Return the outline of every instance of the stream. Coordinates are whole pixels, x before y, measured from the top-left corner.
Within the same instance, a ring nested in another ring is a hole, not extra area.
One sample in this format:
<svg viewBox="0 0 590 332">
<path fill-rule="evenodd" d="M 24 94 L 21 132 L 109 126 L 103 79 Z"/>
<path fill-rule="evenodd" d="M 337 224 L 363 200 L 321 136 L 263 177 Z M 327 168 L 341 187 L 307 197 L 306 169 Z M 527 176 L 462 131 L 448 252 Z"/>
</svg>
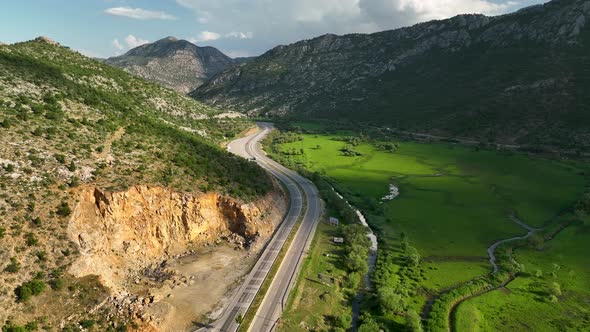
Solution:
<svg viewBox="0 0 590 332">
<path fill-rule="evenodd" d="M 498 267 L 496 261 L 495 251 L 497 247 L 505 243 L 528 238 L 537 231 L 540 230 L 531 227 L 523 222 L 517 218 L 515 214 L 511 214 L 510 219 L 520 226 L 527 230 L 528 232 L 527 234 L 522 236 L 518 236 L 498 241 L 494 243 L 489 247 L 488 246 L 487 252 L 489 257 L 489 261 L 493 268 L 492 274 L 498 273 Z"/>
<path fill-rule="evenodd" d="M 364 284 L 366 289 L 370 290 L 372 286 L 371 284 L 370 275 L 374 268 L 376 263 L 378 247 L 378 241 L 377 237 L 369 226 L 365 217 L 360 210 L 357 209 L 353 206 L 339 193 L 333 188 L 332 189 L 338 197 L 345 201 L 348 206 L 355 212 L 361 224 L 366 227 L 368 231 L 366 235 L 369 239 L 371 243 L 369 254 L 367 259 L 368 263 L 368 270 L 363 279 Z M 352 304 L 352 324 L 351 331 L 357 331 L 358 327 L 357 325 L 360 312 L 360 303 L 363 297 L 363 291 L 359 290 Z"/>
</svg>

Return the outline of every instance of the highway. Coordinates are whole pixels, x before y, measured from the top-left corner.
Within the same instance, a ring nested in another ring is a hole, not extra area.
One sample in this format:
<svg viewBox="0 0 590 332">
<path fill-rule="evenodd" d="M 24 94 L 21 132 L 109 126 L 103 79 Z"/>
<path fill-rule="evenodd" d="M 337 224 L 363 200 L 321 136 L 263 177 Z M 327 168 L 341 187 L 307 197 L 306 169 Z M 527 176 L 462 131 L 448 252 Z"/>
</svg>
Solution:
<svg viewBox="0 0 590 332">
<path fill-rule="evenodd" d="M 267 157 L 260 147 L 260 142 L 273 128 L 272 123 L 257 123 L 260 129 L 257 133 L 232 141 L 228 146 L 228 151 L 248 159 L 255 158 L 255 162 L 283 183 L 287 189 L 290 199 L 289 209 L 284 219 L 255 264 L 242 283 L 232 296 L 220 318 L 214 322 L 197 331 L 212 331 L 235 332 L 239 327 L 235 318 L 240 314 L 244 316 L 254 299 L 285 242 L 298 220 L 302 218 L 301 225 L 298 230 L 250 326 L 249 331 L 258 332 L 274 331 L 277 326 L 285 306 L 290 291 L 293 287 L 322 213 L 322 205 L 317 189 L 313 183 Z"/>
</svg>

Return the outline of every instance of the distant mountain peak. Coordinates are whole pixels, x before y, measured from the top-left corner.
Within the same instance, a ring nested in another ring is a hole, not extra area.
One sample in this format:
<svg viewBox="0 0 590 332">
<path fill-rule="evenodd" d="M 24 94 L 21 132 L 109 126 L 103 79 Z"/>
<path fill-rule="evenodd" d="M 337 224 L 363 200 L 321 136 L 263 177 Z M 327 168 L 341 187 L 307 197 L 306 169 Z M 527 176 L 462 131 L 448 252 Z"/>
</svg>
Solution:
<svg viewBox="0 0 590 332">
<path fill-rule="evenodd" d="M 216 74 L 229 67 L 244 61 L 235 61 L 214 47 L 200 47 L 188 41 L 169 36 L 156 41 L 142 45 L 130 50 L 122 56 L 114 57 L 105 60 L 106 63 L 123 69 L 133 74 L 158 83 L 183 93 L 192 91 Z"/>
</svg>

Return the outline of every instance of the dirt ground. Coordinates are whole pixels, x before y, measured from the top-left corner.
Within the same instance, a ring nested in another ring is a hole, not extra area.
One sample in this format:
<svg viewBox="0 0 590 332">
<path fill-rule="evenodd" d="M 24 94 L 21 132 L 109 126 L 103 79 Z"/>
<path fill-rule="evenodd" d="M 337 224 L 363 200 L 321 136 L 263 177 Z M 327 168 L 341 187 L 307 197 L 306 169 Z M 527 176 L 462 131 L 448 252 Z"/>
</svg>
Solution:
<svg viewBox="0 0 590 332">
<path fill-rule="evenodd" d="M 211 249 L 205 249 L 201 252 L 186 256 L 170 263 L 169 268 L 190 279 L 188 285 L 182 285 L 175 287 L 168 285 L 153 291 L 154 296 L 161 299 L 149 308 L 148 314 L 157 317 L 159 321 L 158 330 L 163 331 L 190 331 L 196 329 L 196 323 L 215 319 L 220 312 L 214 312 L 219 308 L 234 286 L 238 285 L 237 281 L 247 272 L 254 259 L 246 250 L 238 249 L 228 246 L 222 246 Z"/>
</svg>

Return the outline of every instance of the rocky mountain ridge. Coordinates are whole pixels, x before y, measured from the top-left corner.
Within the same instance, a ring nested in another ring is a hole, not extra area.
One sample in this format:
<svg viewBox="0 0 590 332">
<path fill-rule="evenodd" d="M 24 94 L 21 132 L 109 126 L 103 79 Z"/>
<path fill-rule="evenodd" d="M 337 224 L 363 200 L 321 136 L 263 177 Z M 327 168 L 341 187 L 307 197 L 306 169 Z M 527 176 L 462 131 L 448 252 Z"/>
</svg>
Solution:
<svg viewBox="0 0 590 332">
<path fill-rule="evenodd" d="M 105 63 L 121 68 L 130 73 L 161 84 L 182 93 L 187 93 L 195 89 L 211 77 L 225 69 L 242 62 L 241 60 L 233 60 L 214 47 L 200 47 L 186 40 L 179 40 L 173 37 L 167 37 L 152 43 L 145 44 L 132 49 L 123 55 L 106 59 Z"/>
<path fill-rule="evenodd" d="M 580 111 L 579 105 L 588 101 L 577 88 L 587 83 L 588 48 L 589 44 L 587 21 L 590 17 L 590 1 L 574 0 L 555 0 L 546 4 L 526 8 L 511 14 L 494 17 L 479 15 L 462 15 L 449 19 L 418 24 L 412 27 L 370 34 L 328 35 L 275 48 L 251 62 L 222 72 L 191 94 L 194 98 L 211 104 L 252 114 L 259 114 L 359 121 L 403 129 L 497 140 L 508 143 L 536 143 L 560 145 L 567 141 L 590 142 L 587 130 L 578 130 L 581 121 L 590 121 L 589 117 Z"/>
</svg>

